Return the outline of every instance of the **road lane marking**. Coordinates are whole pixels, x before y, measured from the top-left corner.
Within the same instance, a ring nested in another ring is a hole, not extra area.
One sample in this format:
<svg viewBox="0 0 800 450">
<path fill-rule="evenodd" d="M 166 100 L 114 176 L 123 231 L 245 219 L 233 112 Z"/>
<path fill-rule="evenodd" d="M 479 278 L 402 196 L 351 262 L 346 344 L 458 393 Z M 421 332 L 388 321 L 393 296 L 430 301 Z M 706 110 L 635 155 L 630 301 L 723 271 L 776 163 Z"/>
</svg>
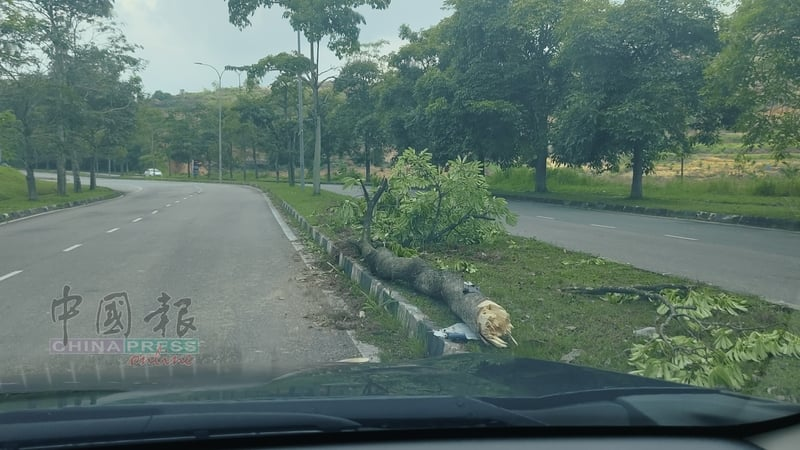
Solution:
<svg viewBox="0 0 800 450">
<path fill-rule="evenodd" d="M 140 217 L 135 219 L 131 222 L 133 223 L 136 223 L 142 220 L 142 218 Z"/>
<path fill-rule="evenodd" d="M 612 226 L 603 225 L 595 224 L 590 224 L 590 226 L 594 227 L 610 229 L 615 229 L 618 227 Z"/>
<path fill-rule="evenodd" d="M 78 244 L 71 246 L 63 250 L 63 252 L 69 252 L 78 248 L 82 246 L 82 244 Z"/>
<path fill-rule="evenodd" d="M 189 197 L 184 197 L 183 200 L 187 200 L 188 198 Z"/>
<path fill-rule="evenodd" d="M 176 200 L 175 203 L 178 204 L 182 201 L 179 200 Z"/>
<path fill-rule="evenodd" d="M 3 281 L 19 274 L 22 273 L 22 270 L 15 270 L 17 271 L 13 271 L 2 276 L 0 276 L 0 281 Z"/>
<path fill-rule="evenodd" d="M 166 204 L 167 209 L 168 208 L 172 206 L 172 204 L 168 204 L 170 203 Z"/>
<path fill-rule="evenodd" d="M 552 217 L 544 216 L 536 216 L 537 218 L 549 220 L 556 220 Z"/>
<path fill-rule="evenodd" d="M 111 234 L 109 233 L 113 233 L 119 230 L 120 229 L 118 226 L 117 228 L 113 228 L 109 230 L 106 231 L 106 233 Z"/>
<path fill-rule="evenodd" d="M 699 239 L 687 237 L 672 235 L 667 234 L 663 236 L 667 237 L 677 239 L 692 241 L 698 241 Z"/>
<path fill-rule="evenodd" d="M 153 215 L 157 214 L 159 212 L 158 210 L 154 210 L 150 213 Z"/>
</svg>

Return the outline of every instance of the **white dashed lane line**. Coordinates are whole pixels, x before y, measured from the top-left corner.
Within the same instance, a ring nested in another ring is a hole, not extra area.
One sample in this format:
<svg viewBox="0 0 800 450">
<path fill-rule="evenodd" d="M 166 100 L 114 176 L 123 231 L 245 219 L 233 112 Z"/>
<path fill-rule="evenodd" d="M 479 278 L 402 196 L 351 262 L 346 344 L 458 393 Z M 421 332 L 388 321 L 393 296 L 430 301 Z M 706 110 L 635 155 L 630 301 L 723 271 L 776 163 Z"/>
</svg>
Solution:
<svg viewBox="0 0 800 450">
<path fill-rule="evenodd" d="M 698 241 L 699 239 L 688 237 L 672 235 L 666 234 L 665 237 L 669 237 L 670 238 L 683 240 L 692 241 Z"/>
<path fill-rule="evenodd" d="M 4 275 L 0 276 L 0 281 L 3 281 L 8 279 L 21 273 L 22 273 L 22 270 L 17 270 L 8 273 Z"/>
<path fill-rule="evenodd" d="M 595 224 L 590 224 L 590 226 L 600 228 L 611 229 L 615 229 L 618 227 L 612 226 L 603 225 Z"/>
<path fill-rule="evenodd" d="M 109 233 L 113 233 L 119 230 L 120 229 L 118 226 L 117 228 L 113 228 L 109 230 L 106 231 L 106 233 L 111 234 Z"/>
<path fill-rule="evenodd" d="M 140 217 L 135 219 L 131 222 L 133 223 L 136 223 L 142 220 L 142 218 Z"/>
<path fill-rule="evenodd" d="M 157 214 L 159 211 L 160 210 L 154 210 L 150 213 L 153 215 Z"/>
<path fill-rule="evenodd" d="M 76 244 L 74 245 L 64 249 L 63 252 L 71 252 L 71 251 L 76 249 L 82 246 L 82 244 Z"/>
<path fill-rule="evenodd" d="M 552 217 L 544 216 L 535 216 L 540 219 L 551 220 L 556 220 Z"/>
</svg>

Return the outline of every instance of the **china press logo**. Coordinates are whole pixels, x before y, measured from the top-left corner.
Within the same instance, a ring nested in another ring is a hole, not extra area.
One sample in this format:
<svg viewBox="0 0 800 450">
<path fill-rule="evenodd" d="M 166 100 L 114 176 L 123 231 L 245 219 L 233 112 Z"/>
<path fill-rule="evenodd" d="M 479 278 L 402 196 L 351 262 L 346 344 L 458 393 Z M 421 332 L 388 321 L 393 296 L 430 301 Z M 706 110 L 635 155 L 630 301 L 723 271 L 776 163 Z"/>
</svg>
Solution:
<svg viewBox="0 0 800 450">
<path fill-rule="evenodd" d="M 197 330 L 189 310 L 193 300 L 184 298 L 174 301 L 165 292 L 157 299 L 158 307 L 144 316 L 143 322 L 155 332 L 160 334 L 161 338 L 129 338 L 132 330 L 132 312 L 128 295 L 124 292 L 111 293 L 102 298 L 98 304 L 94 331 L 97 337 L 85 338 L 69 337 L 68 322 L 80 314 L 79 306 L 83 303 L 83 296 L 72 294 L 70 286 L 64 286 L 61 298 L 54 299 L 51 304 L 51 312 L 52 322 L 60 324 L 62 337 L 49 339 L 49 353 L 53 355 L 119 355 L 128 357 L 128 364 L 136 366 L 151 365 L 193 365 L 195 355 L 199 354 L 200 339 L 183 336 Z M 167 338 L 167 329 L 173 329 L 170 323 L 173 318 L 176 338 Z M 177 313 L 170 314 L 171 308 L 177 308 Z"/>
<path fill-rule="evenodd" d="M 60 338 L 51 338 L 49 344 L 50 354 L 95 355 L 104 355 L 113 354 L 126 355 L 149 354 L 160 354 L 195 355 L 199 353 L 199 340 L 195 338 L 161 339 L 157 338 L 70 338 L 66 343 Z"/>
</svg>

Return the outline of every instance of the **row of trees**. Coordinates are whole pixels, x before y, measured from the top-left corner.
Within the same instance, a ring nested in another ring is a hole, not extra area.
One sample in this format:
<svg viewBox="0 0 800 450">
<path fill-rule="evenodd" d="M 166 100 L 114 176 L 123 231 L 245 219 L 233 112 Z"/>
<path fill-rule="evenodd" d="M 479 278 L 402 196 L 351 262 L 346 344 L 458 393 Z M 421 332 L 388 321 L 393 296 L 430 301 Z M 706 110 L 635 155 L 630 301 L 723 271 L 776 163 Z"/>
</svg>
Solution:
<svg viewBox="0 0 800 450">
<path fill-rule="evenodd" d="M 83 162 L 89 162 L 92 175 L 89 189 L 94 189 L 98 160 L 121 150 L 126 139 L 134 132 L 136 101 L 140 94 L 140 80 L 135 74 L 141 63 L 133 54 L 136 46 L 130 45 L 111 19 L 112 2 L 108 0 L 89 0 L 78 2 L 67 0 L 0 0 L 0 110 L 10 117 L 2 125 L 2 142 L 6 159 L 21 161 L 26 170 L 29 199 L 37 198 L 34 170 L 41 160 L 54 161 L 57 172 L 57 193 L 66 196 L 67 184 L 66 165 L 70 161 L 75 192 L 82 191 L 79 171 Z"/>
<path fill-rule="evenodd" d="M 356 25 L 363 19 L 350 9 L 312 9 L 314 2 L 294 2 L 229 0 L 230 21 L 238 26 L 250 25 L 247 19 L 260 6 L 282 6 L 296 29 L 303 31 L 311 43 L 310 59 L 296 52 L 268 56 L 247 68 L 251 84 L 274 70 L 283 77 L 300 76 L 311 90 L 313 117 L 316 128 L 314 173 L 319 175 L 319 154 L 355 153 L 364 162 L 368 180 L 371 162 L 386 148 L 428 148 L 438 164 L 467 153 L 474 159 L 507 165 L 522 163 L 535 167 L 535 190 L 545 192 L 548 161 L 598 170 L 618 169 L 624 161 L 632 171 L 631 198 L 643 197 L 643 178 L 664 151 L 687 155 L 697 143 L 712 143 L 722 127 L 742 130 L 750 147 L 768 147 L 779 161 L 800 144 L 798 102 L 800 72 L 797 41 L 800 36 L 800 4 L 775 0 L 742 0 L 728 16 L 720 11 L 732 2 L 698 0 L 445 0 L 452 14 L 433 27 L 418 31 L 404 27 L 399 31 L 406 44 L 387 57 L 358 46 Z M 320 78 L 319 41 L 330 37 L 330 49 L 348 58 L 336 77 L 331 77 L 328 115 L 323 114 L 319 94 L 327 85 Z M 341 2 L 341 6 L 386 7 L 382 2 Z"/>
<path fill-rule="evenodd" d="M 228 0 L 229 22 L 239 28 L 250 26 L 250 18 L 261 10 L 280 10 L 305 40 L 308 56 L 289 48 L 243 67 L 225 68 L 247 73 L 247 89 L 224 89 L 224 167 L 287 168 L 290 181 L 295 182 L 295 165 L 310 162 L 317 194 L 324 160 L 330 175 L 332 157 L 346 155 L 364 166 L 367 175 L 388 149 L 427 148 L 438 165 L 462 155 L 499 165 L 528 164 L 535 167 L 535 190 L 546 191 L 547 161 L 606 170 L 629 164 L 633 172 L 631 197 L 642 197 L 642 179 L 662 152 L 689 153 L 695 143 L 712 141 L 721 127 L 744 130 L 748 145 L 768 147 L 778 160 L 787 157 L 800 141 L 798 104 L 800 3 L 777 0 L 743 0 L 726 16 L 716 0 L 445 0 L 452 14 L 433 27 L 424 30 L 400 29 L 405 44 L 387 56 L 380 45 L 359 45 L 360 7 L 389 8 L 389 0 Z M 0 111 L 9 110 L 16 120 L 3 120 L 1 139 L 15 141 L 16 156 L 32 169 L 39 159 L 53 160 L 61 175 L 68 159 L 75 174 L 87 161 L 93 171 L 98 158 L 129 162 L 134 169 L 174 161 L 203 161 L 212 169 L 216 153 L 216 100 L 207 94 L 173 96 L 159 92 L 141 99 L 132 48 L 108 20 L 109 1 L 82 2 L 80 9 L 67 0 L 0 0 L 3 10 Z M 325 70 L 318 62 L 324 46 L 344 60 L 340 68 Z M 88 44 L 79 38 L 91 32 L 108 37 Z M 305 146 L 315 149 L 306 157 Z M 269 76 L 269 86 L 259 86 Z"/>
<path fill-rule="evenodd" d="M 798 49 L 800 3 L 774 0 L 743 0 L 732 15 L 724 16 L 710 0 L 557 0 L 446 0 L 454 13 L 432 28 L 418 32 L 401 30 L 407 42 L 390 60 L 391 68 L 374 88 L 390 144 L 400 147 L 429 148 L 439 163 L 468 152 L 476 159 L 502 164 L 525 163 L 536 167 L 535 190 L 545 192 L 548 157 L 559 163 L 608 171 L 629 160 L 633 175 L 630 197 L 642 198 L 642 179 L 662 152 L 688 153 L 695 143 L 713 141 L 719 128 L 737 128 L 745 132 L 749 144 L 769 147 L 780 160 L 800 144 L 798 131 L 800 80 Z"/>
</svg>

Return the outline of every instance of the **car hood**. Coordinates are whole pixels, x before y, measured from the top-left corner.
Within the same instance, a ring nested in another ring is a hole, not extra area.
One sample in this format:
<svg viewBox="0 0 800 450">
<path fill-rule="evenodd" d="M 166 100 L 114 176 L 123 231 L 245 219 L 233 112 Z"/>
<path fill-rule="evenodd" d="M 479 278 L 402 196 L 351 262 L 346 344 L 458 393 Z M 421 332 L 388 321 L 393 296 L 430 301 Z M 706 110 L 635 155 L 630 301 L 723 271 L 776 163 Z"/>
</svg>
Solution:
<svg viewBox="0 0 800 450">
<path fill-rule="evenodd" d="M 199 401 L 220 399 L 243 400 L 313 397 L 418 396 L 449 396 L 540 397 L 586 391 L 624 389 L 668 389 L 704 391 L 709 390 L 626 374 L 556 362 L 491 354 L 458 354 L 402 363 L 364 363 L 340 362 L 301 370 L 266 379 L 269 375 L 232 377 L 209 384 L 175 386 L 156 389 L 144 387 L 99 398 L 98 403 L 162 401 Z"/>
</svg>

